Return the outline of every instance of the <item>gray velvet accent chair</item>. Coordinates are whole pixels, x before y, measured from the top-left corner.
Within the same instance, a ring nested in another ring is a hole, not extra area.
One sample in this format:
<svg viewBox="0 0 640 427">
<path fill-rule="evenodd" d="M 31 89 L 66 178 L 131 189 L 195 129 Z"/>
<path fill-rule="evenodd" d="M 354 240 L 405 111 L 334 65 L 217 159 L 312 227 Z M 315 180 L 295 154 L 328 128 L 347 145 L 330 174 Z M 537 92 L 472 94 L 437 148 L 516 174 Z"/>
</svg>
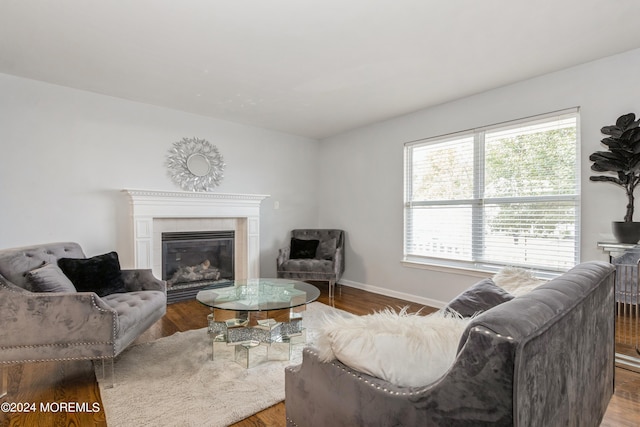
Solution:
<svg viewBox="0 0 640 427">
<path fill-rule="evenodd" d="M 76 292 L 75 288 L 65 291 L 63 287 L 52 292 L 41 292 L 34 290 L 34 282 L 27 277 L 43 266 L 55 266 L 60 258 L 86 258 L 79 244 L 66 242 L 0 250 L 0 364 L 2 371 L 2 395 L 6 394 L 8 365 L 15 364 L 48 361 L 89 360 L 102 362 L 102 373 L 108 386 L 113 386 L 114 380 L 113 359 L 139 336 L 166 313 L 166 283 L 154 277 L 150 270 L 120 270 L 125 291 L 99 297 L 95 292 Z"/>
<path fill-rule="evenodd" d="M 594 261 L 580 264 L 568 272 L 529 292 L 487 310 L 473 318 L 467 326 L 460 341 L 455 362 L 439 380 L 419 387 L 401 387 L 355 370 L 336 360 L 321 363 L 317 349 L 308 346 L 304 351 L 302 364 L 285 368 L 286 417 L 288 426 L 311 427 L 338 426 L 546 426 L 599 426 L 614 390 L 614 326 L 615 322 L 614 285 L 614 267 L 608 263 Z M 398 358 L 410 358 L 412 354 L 398 354 Z"/>
<path fill-rule="evenodd" d="M 280 249 L 277 259 L 277 277 L 305 281 L 328 281 L 329 298 L 333 298 L 336 283 L 340 280 L 345 268 L 345 258 L 344 254 L 345 234 L 343 230 L 333 229 L 296 229 L 291 231 L 291 242 L 290 246 Z"/>
</svg>

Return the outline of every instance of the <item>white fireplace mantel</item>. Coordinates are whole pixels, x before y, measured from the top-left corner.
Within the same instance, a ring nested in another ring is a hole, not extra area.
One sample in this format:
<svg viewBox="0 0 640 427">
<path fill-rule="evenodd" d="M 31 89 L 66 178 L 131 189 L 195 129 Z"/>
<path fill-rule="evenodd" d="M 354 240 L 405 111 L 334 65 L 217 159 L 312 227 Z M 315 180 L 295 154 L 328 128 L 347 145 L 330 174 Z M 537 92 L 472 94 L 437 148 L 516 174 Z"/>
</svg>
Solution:
<svg viewBox="0 0 640 427">
<path fill-rule="evenodd" d="M 236 237 L 245 241 L 236 242 L 240 252 L 238 261 L 242 263 L 236 270 L 236 278 L 259 278 L 260 253 L 259 226 L 261 201 L 269 195 L 198 192 L 178 192 L 123 189 L 129 197 L 132 221 L 132 236 L 134 268 L 152 269 L 157 276 L 159 261 L 156 257 L 160 256 L 154 248 L 159 247 L 159 242 L 155 242 L 158 233 L 154 231 L 154 223 L 161 219 L 192 220 L 217 218 L 222 219 L 232 219 L 242 221 L 244 227 Z"/>
</svg>

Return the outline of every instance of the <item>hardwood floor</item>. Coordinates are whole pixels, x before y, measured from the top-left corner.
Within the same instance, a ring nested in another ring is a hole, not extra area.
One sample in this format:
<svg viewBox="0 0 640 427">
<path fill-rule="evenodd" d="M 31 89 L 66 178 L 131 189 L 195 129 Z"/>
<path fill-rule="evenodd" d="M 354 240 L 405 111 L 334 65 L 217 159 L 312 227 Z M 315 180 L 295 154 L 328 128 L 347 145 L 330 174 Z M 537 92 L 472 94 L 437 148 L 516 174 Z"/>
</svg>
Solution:
<svg viewBox="0 0 640 427">
<path fill-rule="evenodd" d="M 38 410 L 34 412 L 12 413 L 0 412 L 0 427 L 17 426 L 106 426 L 107 424 L 91 362 L 81 362 L 41 363 L 17 365 L 9 367 L 9 393 L 0 402 L 25 403 L 35 403 Z M 635 426 L 640 425 L 640 374 L 616 367 L 616 390 L 601 425 L 606 427 Z M 141 336 L 135 343 L 151 341 L 181 331 L 205 327 L 208 309 L 195 301 L 174 303 L 168 307 L 167 315 Z M 343 286 L 339 286 L 332 306 L 361 315 L 387 307 L 398 308 L 408 305 L 410 313 L 420 310 L 427 315 L 432 308 Z M 234 427 L 252 427 L 261 426 L 276 427 L 285 426 L 285 403 L 279 403 L 235 424 Z M 98 412 L 72 412 L 59 410 L 53 405 L 48 412 L 40 412 L 39 404 L 46 403 L 76 402 L 91 407 L 95 403 L 99 404 Z M 326 284 L 318 283 L 321 293 L 320 302 L 330 304 Z"/>
</svg>

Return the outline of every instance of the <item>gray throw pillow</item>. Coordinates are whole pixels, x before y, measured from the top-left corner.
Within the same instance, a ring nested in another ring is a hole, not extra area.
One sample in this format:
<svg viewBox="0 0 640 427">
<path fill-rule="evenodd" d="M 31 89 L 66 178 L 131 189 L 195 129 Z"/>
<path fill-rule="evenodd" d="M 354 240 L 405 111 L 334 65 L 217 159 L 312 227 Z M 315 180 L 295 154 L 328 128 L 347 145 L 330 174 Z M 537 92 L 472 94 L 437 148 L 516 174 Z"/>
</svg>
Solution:
<svg viewBox="0 0 640 427">
<path fill-rule="evenodd" d="M 77 292 L 73 284 L 57 265 L 53 264 L 46 264 L 42 266 L 26 273 L 26 277 L 35 292 Z"/>
<path fill-rule="evenodd" d="M 316 259 L 329 260 L 333 260 L 334 255 L 336 251 L 337 246 L 337 242 L 336 238 L 332 238 L 325 241 L 321 241 L 318 246 L 316 254 Z"/>
<path fill-rule="evenodd" d="M 454 311 L 465 317 L 470 317 L 480 312 L 486 311 L 504 302 L 507 302 L 515 297 L 495 284 L 491 278 L 487 278 L 475 284 L 452 300 L 444 309 L 448 311 Z"/>
</svg>

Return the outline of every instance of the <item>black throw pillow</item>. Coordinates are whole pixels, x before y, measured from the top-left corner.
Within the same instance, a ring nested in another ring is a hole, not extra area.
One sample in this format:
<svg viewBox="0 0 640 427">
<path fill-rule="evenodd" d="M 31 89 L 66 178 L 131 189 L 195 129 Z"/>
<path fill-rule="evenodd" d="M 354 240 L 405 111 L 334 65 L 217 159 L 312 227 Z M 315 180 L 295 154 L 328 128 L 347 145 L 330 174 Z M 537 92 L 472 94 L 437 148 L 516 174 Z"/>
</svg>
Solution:
<svg viewBox="0 0 640 427">
<path fill-rule="evenodd" d="M 486 311 L 504 302 L 507 302 L 515 297 L 495 284 L 491 278 L 487 278 L 475 284 L 451 301 L 444 309 L 448 311 L 454 311 L 460 314 L 464 317 L 470 317 L 480 312 Z"/>
<path fill-rule="evenodd" d="M 110 253 L 82 259 L 72 258 L 62 258 L 58 260 L 58 266 L 71 281 L 78 292 L 94 292 L 100 297 L 116 293 L 126 292 L 125 285 L 121 275 L 121 270 L 117 253 L 111 251 Z"/>
<path fill-rule="evenodd" d="M 317 249 L 319 244 L 319 240 L 307 240 L 292 238 L 291 239 L 290 259 L 310 259 L 315 258 Z"/>
</svg>

